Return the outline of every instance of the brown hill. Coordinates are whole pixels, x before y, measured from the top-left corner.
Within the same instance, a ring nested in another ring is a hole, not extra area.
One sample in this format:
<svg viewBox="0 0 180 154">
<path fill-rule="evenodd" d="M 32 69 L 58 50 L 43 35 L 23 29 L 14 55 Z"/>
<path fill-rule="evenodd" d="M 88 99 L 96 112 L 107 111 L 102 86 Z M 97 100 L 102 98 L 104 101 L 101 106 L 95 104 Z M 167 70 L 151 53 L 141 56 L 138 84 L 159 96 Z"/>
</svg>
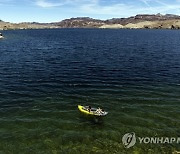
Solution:
<svg viewBox="0 0 180 154">
<path fill-rule="evenodd" d="M 62 20 L 62 21 L 54 24 L 57 26 L 58 26 L 62 28 L 93 28 L 98 27 L 104 25 L 105 22 L 102 20 L 93 19 L 88 17 L 77 17 L 79 18 L 74 18 Z"/>
</svg>

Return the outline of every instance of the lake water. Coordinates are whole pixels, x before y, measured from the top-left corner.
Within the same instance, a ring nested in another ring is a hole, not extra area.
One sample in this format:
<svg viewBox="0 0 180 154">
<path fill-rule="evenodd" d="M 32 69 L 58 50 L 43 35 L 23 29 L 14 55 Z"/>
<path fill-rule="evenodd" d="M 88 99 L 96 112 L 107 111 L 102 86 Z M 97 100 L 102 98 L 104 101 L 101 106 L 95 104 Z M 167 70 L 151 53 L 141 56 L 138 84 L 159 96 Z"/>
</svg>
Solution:
<svg viewBox="0 0 180 154">
<path fill-rule="evenodd" d="M 180 31 L 172 30 L 117 30 L 95 29 L 53 29 L 51 30 L 25 30 L 3 31 L 4 39 L 0 40 L 0 153 L 4 154 L 15 153 L 69 153 L 73 154 L 86 153 L 101 153 L 105 154 L 118 153 L 171 153 L 180 150 L 179 144 L 141 144 L 137 142 L 132 148 L 125 148 L 122 142 L 123 135 L 127 133 L 134 132 L 137 137 L 176 137 L 180 136 Z M 77 104 L 88 105 L 95 107 L 99 106 L 110 113 L 102 119 L 96 119 L 85 116 L 77 110 Z"/>
</svg>

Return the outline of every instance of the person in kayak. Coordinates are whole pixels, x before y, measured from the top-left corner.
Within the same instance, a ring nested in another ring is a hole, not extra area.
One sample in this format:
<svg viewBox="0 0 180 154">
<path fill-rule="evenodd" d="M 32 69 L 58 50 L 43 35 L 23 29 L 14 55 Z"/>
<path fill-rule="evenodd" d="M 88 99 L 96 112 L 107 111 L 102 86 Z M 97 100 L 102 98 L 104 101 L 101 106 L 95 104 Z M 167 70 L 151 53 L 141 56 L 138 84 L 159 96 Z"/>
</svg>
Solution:
<svg viewBox="0 0 180 154">
<path fill-rule="evenodd" d="M 96 113 L 101 114 L 103 113 L 103 111 L 99 106 L 96 111 Z"/>
<path fill-rule="evenodd" d="M 91 106 L 88 106 L 88 111 L 91 112 Z"/>
</svg>

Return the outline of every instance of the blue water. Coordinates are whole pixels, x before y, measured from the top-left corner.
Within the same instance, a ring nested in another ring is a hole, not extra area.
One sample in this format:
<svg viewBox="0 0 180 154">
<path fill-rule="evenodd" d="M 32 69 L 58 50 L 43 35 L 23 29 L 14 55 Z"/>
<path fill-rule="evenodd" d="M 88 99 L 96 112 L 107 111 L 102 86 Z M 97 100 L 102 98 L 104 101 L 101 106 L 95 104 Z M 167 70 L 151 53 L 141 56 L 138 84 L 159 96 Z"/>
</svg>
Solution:
<svg viewBox="0 0 180 154">
<path fill-rule="evenodd" d="M 176 137 L 180 136 L 180 42 L 180 31 L 176 30 L 117 30 L 95 29 L 55 29 L 47 30 L 25 30 L 3 31 L 4 39 L 0 40 L 0 139 L 0 153 L 85 153 L 88 151 L 92 153 L 171 153 L 180 150 L 179 144 L 137 144 L 129 149 L 126 149 L 122 143 L 122 136 L 126 133 L 131 132 L 135 132 L 137 136 L 144 137 L 142 136 Z M 83 116 L 77 109 L 78 104 L 95 106 L 96 107 L 100 106 L 109 112 L 108 116 L 98 121 Z"/>
</svg>

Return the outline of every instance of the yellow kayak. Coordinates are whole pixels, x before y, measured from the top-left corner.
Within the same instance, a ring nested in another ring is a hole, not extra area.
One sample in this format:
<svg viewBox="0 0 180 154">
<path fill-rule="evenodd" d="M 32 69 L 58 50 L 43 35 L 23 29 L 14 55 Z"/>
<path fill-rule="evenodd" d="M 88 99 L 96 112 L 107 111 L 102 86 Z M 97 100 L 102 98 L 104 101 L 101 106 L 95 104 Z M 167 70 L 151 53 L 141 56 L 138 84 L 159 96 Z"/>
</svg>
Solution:
<svg viewBox="0 0 180 154">
<path fill-rule="evenodd" d="M 89 106 L 86 106 L 78 105 L 78 109 L 83 113 L 84 113 L 88 115 L 99 116 L 104 116 L 108 114 L 109 113 L 102 110 L 98 110 L 97 108 L 90 108 L 89 110 Z"/>
</svg>

